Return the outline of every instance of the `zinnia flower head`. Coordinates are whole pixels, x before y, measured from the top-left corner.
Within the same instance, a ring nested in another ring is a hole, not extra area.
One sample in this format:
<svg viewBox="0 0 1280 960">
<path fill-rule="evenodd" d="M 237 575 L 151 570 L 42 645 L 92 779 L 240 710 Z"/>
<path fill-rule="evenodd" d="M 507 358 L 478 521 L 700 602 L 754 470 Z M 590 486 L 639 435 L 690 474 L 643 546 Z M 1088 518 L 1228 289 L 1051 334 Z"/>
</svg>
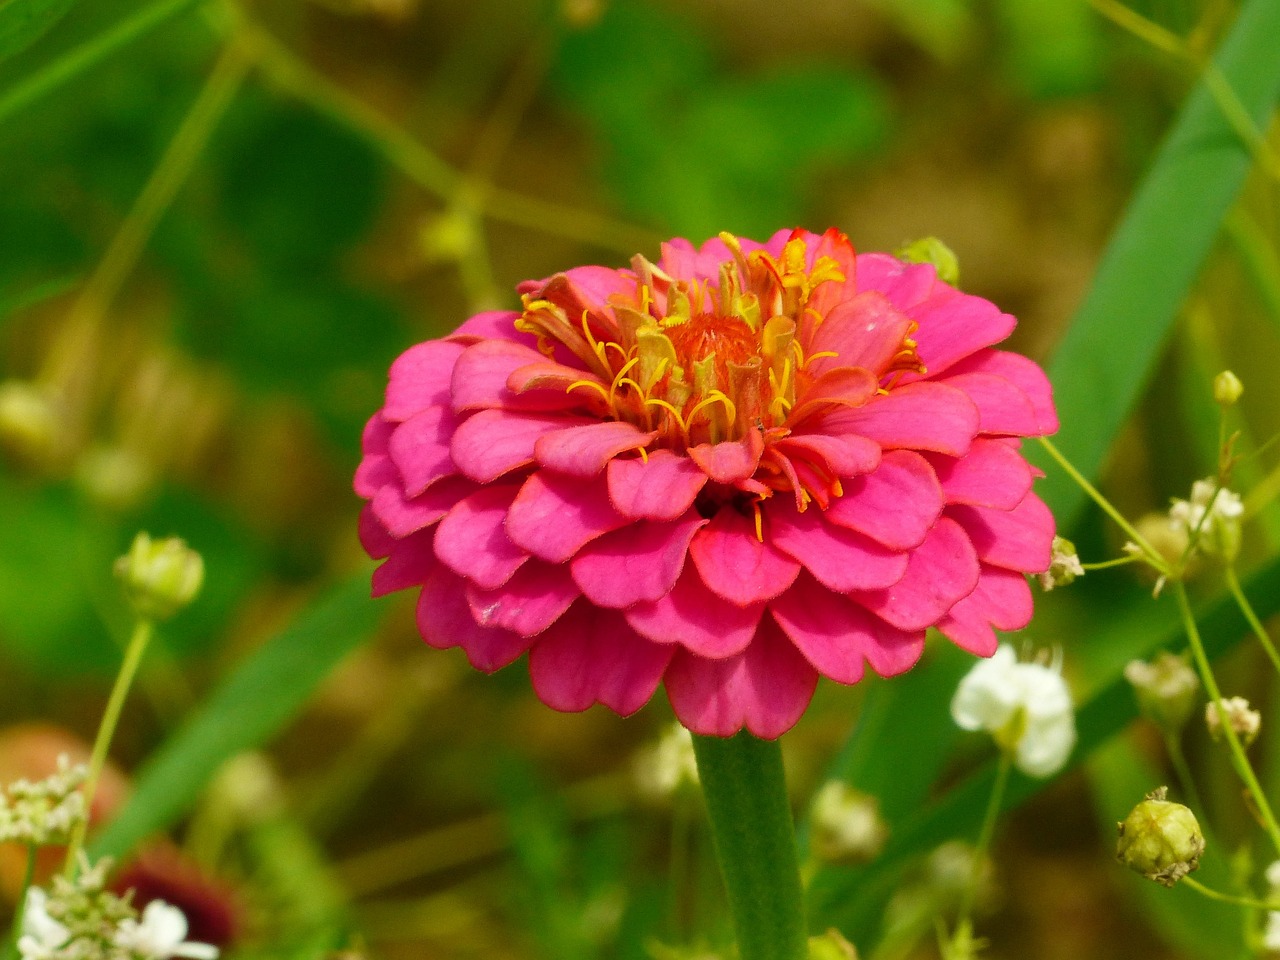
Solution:
<svg viewBox="0 0 1280 960">
<path fill-rule="evenodd" d="M 521 285 L 523 311 L 479 313 L 448 337 L 410 347 L 392 366 L 385 405 L 368 423 L 355 488 L 369 502 L 362 516 L 362 543 L 383 564 L 374 575 L 374 594 L 416 587 L 420 632 L 433 647 L 461 646 L 474 666 L 492 672 L 528 653 L 533 689 L 552 708 L 577 712 L 599 702 L 624 715 L 639 709 L 663 683 L 678 719 L 698 734 L 779 736 L 803 714 L 820 675 L 854 684 L 868 665 L 882 676 L 902 672 L 916 663 L 931 625 L 969 651 L 988 656 L 998 645 L 993 629 L 1018 629 L 1029 621 L 1033 605 L 1024 574 L 1049 567 L 1053 517 L 1031 490 L 1033 471 L 1018 452 L 1019 437 L 1051 433 L 1057 426 L 1048 380 L 1031 360 L 991 348 L 1015 327 L 1013 317 L 938 280 L 934 266 L 854 252 L 844 234 L 781 231 L 764 244 L 723 234 L 698 248 L 681 239 L 665 244 L 657 264 L 639 257 L 624 271 L 590 265 Z"/>
</svg>

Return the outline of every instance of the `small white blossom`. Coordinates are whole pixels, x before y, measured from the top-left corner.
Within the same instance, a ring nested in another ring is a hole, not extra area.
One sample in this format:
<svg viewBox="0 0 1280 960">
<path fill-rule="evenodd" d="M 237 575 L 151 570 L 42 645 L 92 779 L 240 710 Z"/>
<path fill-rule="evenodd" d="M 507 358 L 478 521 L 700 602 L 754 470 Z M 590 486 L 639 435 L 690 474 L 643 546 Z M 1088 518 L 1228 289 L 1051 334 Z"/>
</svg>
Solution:
<svg viewBox="0 0 1280 960">
<path fill-rule="evenodd" d="M 998 745 L 1012 756 L 1016 766 L 1029 776 L 1045 778 L 1059 770 L 1066 761 L 1076 741 L 1073 707 L 1068 689 L 1059 668 L 1018 661 L 1012 647 L 1002 644 L 993 656 L 976 664 L 962 680 L 951 704 L 952 719 L 964 730 L 984 730 L 992 734 Z"/>
<path fill-rule="evenodd" d="M 143 960 L 169 960 L 173 958 L 189 958 L 193 960 L 213 960 L 220 954 L 217 948 L 209 944 L 187 941 L 188 922 L 181 910 L 158 899 L 146 904 L 140 922 L 129 917 L 121 921 L 116 931 L 115 944 Z"/>
<path fill-rule="evenodd" d="M 1244 510 L 1241 497 L 1212 480 L 1198 480 L 1193 483 L 1190 500 L 1174 499 L 1168 515 L 1171 526 L 1188 534 L 1203 553 L 1231 562 L 1239 551 L 1242 519 Z"/>
<path fill-rule="evenodd" d="M 1259 734 L 1262 720 L 1260 712 L 1251 708 L 1249 701 L 1242 697 L 1222 698 L 1223 713 L 1221 715 L 1216 701 L 1208 701 L 1205 710 L 1205 718 L 1208 731 L 1214 740 L 1221 740 L 1223 729 L 1223 714 L 1233 731 L 1237 734 L 1243 745 L 1249 746 Z"/>
<path fill-rule="evenodd" d="M 1050 565 L 1047 570 L 1037 575 L 1037 580 L 1044 591 L 1048 592 L 1059 586 L 1065 586 L 1073 582 L 1076 578 L 1084 575 L 1085 571 L 1072 542 L 1059 536 L 1054 536 L 1052 543 L 1052 551 Z"/>
<path fill-rule="evenodd" d="M 814 800 L 811 819 L 813 827 L 815 852 L 824 860 L 837 863 L 864 862 L 873 858 L 880 852 L 887 837 L 887 828 L 880 814 L 876 798 L 851 788 L 839 781 L 833 780 L 826 783 L 818 792 Z"/>
<path fill-rule="evenodd" d="M 30 887 L 27 892 L 20 936 L 17 945 L 22 960 L 57 960 L 59 951 L 71 937 L 70 929 L 49 915 L 47 894 L 40 887 Z"/>
<path fill-rule="evenodd" d="M 15 842 L 35 846 L 67 843 L 76 826 L 86 818 L 86 807 L 80 788 L 86 776 L 85 765 L 71 765 L 67 757 L 59 756 L 57 773 L 37 782 L 21 779 L 10 784 L 0 796 L 0 842 Z"/>
</svg>

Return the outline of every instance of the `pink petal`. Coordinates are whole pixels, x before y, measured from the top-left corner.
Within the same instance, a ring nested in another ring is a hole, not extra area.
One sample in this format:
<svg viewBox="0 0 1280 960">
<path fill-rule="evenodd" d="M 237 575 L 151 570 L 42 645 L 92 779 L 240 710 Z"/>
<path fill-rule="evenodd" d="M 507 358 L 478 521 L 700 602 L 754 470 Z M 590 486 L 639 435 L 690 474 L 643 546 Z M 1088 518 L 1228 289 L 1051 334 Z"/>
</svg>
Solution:
<svg viewBox="0 0 1280 960">
<path fill-rule="evenodd" d="M 484 590 L 473 584 L 467 584 L 466 596 L 473 619 L 481 626 L 509 629 L 523 636 L 533 636 L 542 632 L 559 619 L 580 594 L 565 565 L 547 564 L 534 560 L 524 564 L 500 589 Z"/>
<path fill-rule="evenodd" d="M 596 703 L 602 703 L 624 716 L 635 712 L 652 697 L 675 650 L 674 646 L 653 643 L 636 634 L 617 611 L 606 611 L 581 601 L 539 639 L 530 654 L 529 669 L 534 688 L 542 702 L 557 710 L 573 712 L 584 710 Z"/>
<path fill-rule="evenodd" d="M 567 562 L 586 542 L 625 525 L 630 522 L 615 510 L 610 502 L 606 484 L 601 482 L 588 482 L 547 471 L 539 471 L 530 476 L 513 502 L 507 518 L 507 534 L 514 543 L 536 556 L 554 563 Z"/>
<path fill-rule="evenodd" d="M 516 394 L 521 394 L 534 390 L 552 390 L 565 394 L 576 384 L 582 381 L 587 381 L 608 389 L 609 383 L 602 381 L 595 375 L 580 368 L 558 363 L 550 360 L 543 360 L 520 367 L 513 371 L 508 378 L 506 387 Z M 579 387 L 574 389 L 591 389 Z"/>
<path fill-rule="evenodd" d="M 467 479 L 455 476 L 448 478 L 434 485 L 424 493 L 412 499 L 406 499 L 398 484 L 381 487 L 370 501 L 373 514 L 390 535 L 397 538 L 402 538 L 437 522 L 460 500 L 475 490 L 475 484 Z"/>
<path fill-rule="evenodd" d="M 446 339 L 451 342 L 467 345 L 485 339 L 512 340 L 533 345 L 534 339 L 531 335 L 519 333 L 514 325 L 522 314 L 511 311 L 487 311 L 474 315 L 466 320 Z"/>
<path fill-rule="evenodd" d="M 810 355 L 831 351 L 836 357 L 823 357 L 812 361 L 807 368 L 816 375 L 838 367 L 863 367 L 878 377 L 901 348 L 912 322 L 882 294 L 875 291 L 864 291 L 835 305 L 820 325 L 806 351 Z"/>
<path fill-rule="evenodd" d="M 904 631 L 887 624 L 844 596 L 826 589 L 811 578 L 802 575 L 788 592 L 771 602 L 770 611 L 781 627 L 808 661 L 824 676 L 841 683 L 856 683 L 863 677 L 863 661 L 868 659 L 879 675 L 888 676 L 903 672 L 917 662 L 924 646 L 924 630 Z"/>
<path fill-rule="evenodd" d="M 632 519 L 670 520 L 681 516 L 691 505 L 709 478 L 692 460 L 664 449 L 649 452 L 647 458 L 613 459 L 607 465 L 607 482 L 610 499 L 620 514 Z"/>
<path fill-rule="evenodd" d="M 428 529 L 396 541 L 387 558 L 374 572 L 372 578 L 372 596 L 376 598 L 403 589 L 424 584 L 437 564 L 433 550 L 434 529 Z"/>
<path fill-rule="evenodd" d="M 370 505 L 366 504 L 361 509 L 358 522 L 358 536 L 361 544 L 366 553 L 372 558 L 379 559 L 389 556 L 394 546 L 398 541 L 387 532 L 375 517 Z"/>
<path fill-rule="evenodd" d="M 539 437 L 568 425 L 591 423 L 589 419 L 562 413 L 519 413 L 498 409 L 478 411 L 463 420 L 454 433 L 450 442 L 450 455 L 461 472 L 479 483 L 487 483 L 509 472 L 531 464 L 534 459 L 534 445 Z"/>
<path fill-rule="evenodd" d="M 507 386 L 508 379 L 515 370 L 536 362 L 543 362 L 546 358 L 529 346 L 506 340 L 483 340 L 465 348 L 454 366 L 450 387 L 450 397 L 453 409 L 457 414 L 470 410 L 500 408 L 533 411 L 562 410 L 580 406 L 586 401 L 576 391 L 572 394 L 541 390 L 523 394 L 515 394 Z"/>
<path fill-rule="evenodd" d="M 979 414 L 976 406 L 965 393 L 955 388 L 929 380 L 895 386 L 885 395 L 875 397 L 862 407 L 836 411 L 823 418 L 822 424 L 825 431 L 839 434 L 853 433 L 872 439 L 887 449 L 900 448 L 926 450 L 957 456 L 965 455 L 979 428 Z"/>
<path fill-rule="evenodd" d="M 389 456 L 381 454 L 368 454 L 362 459 L 355 472 L 353 486 L 355 493 L 365 499 L 373 498 L 383 488 L 389 486 L 399 487 L 402 483 L 402 478 Z"/>
<path fill-rule="evenodd" d="M 442 563 L 480 588 L 491 590 L 504 585 L 530 556 L 511 542 L 505 531 L 506 514 L 518 488 L 508 484 L 483 487 L 457 503 L 435 529 L 435 554 Z"/>
<path fill-rule="evenodd" d="M 738 654 L 751 642 L 764 609 L 763 602 L 744 607 L 726 603 L 706 588 L 692 565 L 687 565 L 671 591 L 652 603 L 638 604 L 624 611 L 628 622 L 640 634 L 655 642 L 677 644 L 702 657 L 717 659 Z"/>
<path fill-rule="evenodd" d="M 640 521 L 601 537 L 583 547 L 570 563 L 575 581 L 588 599 L 600 606 L 621 609 L 638 603 L 655 601 L 671 590 L 684 567 L 690 539 L 707 521 L 691 510 L 690 515 L 675 521 Z"/>
<path fill-rule="evenodd" d="M 1036 435 L 1047 435 L 1057 431 L 1059 424 L 1053 400 L 1051 386 L 1043 370 L 1033 361 L 1016 353 L 994 350 L 983 350 L 955 365 L 948 373 L 985 373 L 999 376 L 1013 384 L 1021 391 L 1033 408 L 1037 422 Z"/>
<path fill-rule="evenodd" d="M 460 344 L 439 340 L 431 340 L 411 347 L 397 358 L 391 366 L 383 413 L 388 420 L 395 422 L 404 421 L 431 406 L 443 406 L 449 404 L 449 392 L 452 373 L 456 363 L 465 348 Z"/>
<path fill-rule="evenodd" d="M 905 574 L 894 586 L 880 590 L 852 592 L 851 597 L 889 624 L 907 631 L 921 630 L 936 623 L 958 601 L 973 591 L 979 579 L 979 566 L 977 554 L 961 526 L 945 516 L 939 520 L 923 543 L 912 552 Z"/>
<path fill-rule="evenodd" d="M 887 548 L 859 533 L 831 522 L 822 510 L 812 507 L 800 514 L 791 503 L 778 498 L 780 502 L 769 505 L 770 540 L 783 551 L 801 563 L 817 580 L 828 588 L 843 593 L 857 589 L 873 589 L 891 586 L 900 580 L 907 568 L 908 558 L 904 551 Z"/>
<path fill-rule="evenodd" d="M 843 496 L 833 500 L 825 515 L 829 521 L 868 536 L 885 546 L 897 550 L 905 550 L 920 544 L 941 513 L 943 505 L 942 490 L 929 464 L 921 455 L 908 451 L 892 451 L 885 453 L 877 469 L 847 483 Z"/>
<path fill-rule="evenodd" d="M 731 505 L 720 508 L 708 525 L 696 533 L 689 550 L 704 583 L 717 595 L 740 606 L 747 606 L 776 597 L 793 582 L 800 569 L 800 564 L 773 546 L 768 537 L 762 542 L 757 538 L 754 520 L 743 515 Z"/>
<path fill-rule="evenodd" d="M 942 382 L 961 390 L 973 401 L 979 412 L 979 429 L 982 434 L 1027 436 L 1039 433 L 1037 417 L 1029 399 L 1009 380 L 993 374 L 975 372 L 960 374 L 949 373 Z"/>
<path fill-rule="evenodd" d="M 980 656 L 990 656 L 998 647 L 998 639 L 991 627 L 1006 631 L 1022 629 L 1032 620 L 1033 602 L 1030 589 L 1024 576 L 1019 573 L 983 564 L 978 585 L 970 595 L 957 603 L 938 625 L 938 629 L 961 648 Z"/>
<path fill-rule="evenodd" d="M 764 446 L 762 437 L 758 431 L 750 429 L 741 441 L 728 441 L 716 444 L 701 444 L 689 449 L 688 454 L 712 481 L 732 485 L 751 478 L 758 466 Z"/>
<path fill-rule="evenodd" d="M 437 649 L 447 649 L 461 645 L 473 667 L 486 672 L 493 672 L 513 662 L 527 650 L 533 641 L 510 631 L 479 626 L 472 617 L 464 595 L 466 582 L 438 564 L 423 586 L 417 605 L 417 622 L 419 631 L 426 642 Z"/>
<path fill-rule="evenodd" d="M 977 438 L 973 443 L 968 454 L 960 459 L 931 454 L 927 457 L 937 476 L 948 504 L 968 504 L 1008 510 L 1017 506 L 1031 489 L 1033 478 L 1030 466 L 1013 448 L 996 440 Z"/>
<path fill-rule="evenodd" d="M 403 478 L 406 496 L 412 497 L 421 493 L 436 481 L 459 472 L 450 455 L 450 439 L 458 424 L 456 417 L 447 407 L 435 406 L 426 409 L 401 423 L 392 433 L 389 442 L 390 456 Z"/>
<path fill-rule="evenodd" d="M 760 738 L 776 739 L 795 724 L 811 700 L 819 675 L 805 660 L 769 616 L 762 619 L 754 640 L 742 654 L 724 659 L 706 659 L 680 649 L 666 673 L 666 689 L 673 708 L 681 723 L 697 735 L 730 736 L 745 728 Z"/>
<path fill-rule="evenodd" d="M 884 294 L 898 310 L 907 311 L 934 295 L 935 286 L 943 290 L 951 290 L 936 280 L 936 270 L 931 264 L 911 264 L 884 253 L 869 253 L 857 255 L 857 289 L 861 291 L 875 290 Z"/>
<path fill-rule="evenodd" d="M 936 377 L 959 361 L 982 349 L 1006 339 L 1016 326 L 1016 320 L 985 299 L 975 296 L 956 292 L 939 284 L 939 288 L 949 292 L 945 296 L 934 295 L 911 311 L 910 316 L 920 324 L 913 338 L 917 341 L 917 354 L 927 370 L 927 376 Z"/>
<path fill-rule="evenodd" d="M 1017 507 L 1009 511 L 996 510 L 984 507 L 964 506 L 949 507 L 947 513 L 963 525 L 982 562 L 1021 572 L 1041 572 L 1048 568 L 1051 558 L 1051 547 L 1055 529 L 1054 519 L 1046 505 L 1033 494 L 1028 494 Z"/>
<path fill-rule="evenodd" d="M 788 415 L 787 422 L 789 426 L 798 425 L 810 417 L 837 408 L 859 408 L 877 393 L 878 381 L 870 371 L 857 367 L 839 367 L 828 371 L 807 387 L 797 399 L 797 405 Z"/>
<path fill-rule="evenodd" d="M 602 421 L 580 426 L 573 426 L 544 434 L 535 442 L 535 458 L 542 466 L 571 476 L 590 478 L 599 474 L 613 457 L 628 450 L 644 448 L 658 436 L 656 432 L 644 432 L 634 425 L 624 421 Z"/>
<path fill-rule="evenodd" d="M 804 459 L 824 467 L 828 473 L 837 478 L 849 478 L 872 471 L 879 465 L 882 453 L 880 445 L 869 439 L 853 434 L 839 436 L 814 433 L 798 433 L 782 438 L 772 445 L 793 461 Z"/>
</svg>

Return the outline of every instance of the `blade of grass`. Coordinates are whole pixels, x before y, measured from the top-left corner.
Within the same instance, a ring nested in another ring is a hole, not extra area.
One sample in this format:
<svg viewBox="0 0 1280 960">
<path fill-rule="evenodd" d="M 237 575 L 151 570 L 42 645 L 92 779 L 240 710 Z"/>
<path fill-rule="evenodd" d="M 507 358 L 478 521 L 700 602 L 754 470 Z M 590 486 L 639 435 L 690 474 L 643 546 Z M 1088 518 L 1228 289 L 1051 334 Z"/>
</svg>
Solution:
<svg viewBox="0 0 1280 960">
<path fill-rule="evenodd" d="M 168 828 L 188 810 L 218 766 L 236 753 L 261 745 L 279 731 L 301 708 L 314 689 L 345 656 L 368 637 L 380 621 L 385 607 L 370 601 L 368 572 L 363 572 L 336 587 L 240 665 L 198 712 L 151 756 L 138 775 L 135 790 L 127 806 L 92 844 L 93 857 L 123 855 L 149 834 Z"/>
<path fill-rule="evenodd" d="M 26 48 L 38 39 L 69 11 L 75 0 L 11 0 L 7 3 L 0 3 L 0 60 L 4 60 Z"/>
<path fill-rule="evenodd" d="M 1167 331 L 1197 275 L 1227 211 L 1240 189 L 1251 162 L 1250 149 L 1239 137 L 1203 79 L 1192 92 L 1106 248 L 1092 286 L 1049 365 L 1063 430 L 1054 442 L 1087 478 L 1097 478 L 1110 446 L 1149 377 Z M 1264 129 L 1280 90 L 1280 57 L 1276 56 L 1275 38 L 1280 35 L 1280 0 L 1248 0 L 1213 60 L 1256 125 Z M 1081 490 L 1052 466 L 1040 492 L 1058 516 L 1061 528 L 1070 528 L 1085 503 Z M 1028 454 L 1046 466 L 1042 452 L 1032 449 Z"/>
</svg>

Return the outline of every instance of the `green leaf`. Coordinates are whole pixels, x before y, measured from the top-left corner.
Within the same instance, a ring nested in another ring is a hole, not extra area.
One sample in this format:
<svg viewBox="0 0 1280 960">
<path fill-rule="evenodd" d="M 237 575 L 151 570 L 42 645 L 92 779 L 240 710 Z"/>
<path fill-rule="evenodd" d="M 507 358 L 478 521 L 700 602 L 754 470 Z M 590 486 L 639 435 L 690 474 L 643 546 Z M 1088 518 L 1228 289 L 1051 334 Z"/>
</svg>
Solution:
<svg viewBox="0 0 1280 960">
<path fill-rule="evenodd" d="M 26 48 L 38 39 L 69 11 L 77 0 L 0 0 L 0 62 Z"/>
<path fill-rule="evenodd" d="M 300 710 L 314 689 L 340 661 L 375 629 L 385 608 L 370 601 L 368 572 L 362 572 L 336 587 L 241 664 L 198 711 L 148 759 L 138 775 L 134 794 L 121 814 L 107 826 L 94 845 L 94 856 L 125 854 L 148 835 L 169 828 L 188 810 L 218 766 L 239 752 L 257 747 L 277 733 Z"/>
<path fill-rule="evenodd" d="M 1110 446 L 1144 388 L 1158 358 L 1168 329 L 1191 287 L 1250 166 L 1252 158 L 1202 81 L 1197 84 L 1107 247 L 1090 291 L 1048 367 L 1063 428 L 1054 443 L 1087 478 L 1097 477 Z M 1280 0 L 1248 0 L 1214 59 L 1254 122 L 1264 129 L 1280 91 L 1280 57 L 1276 56 L 1275 38 L 1280 35 Z M 1041 492 L 1065 528 L 1071 528 L 1084 503 L 1084 494 L 1059 470 L 1051 466 Z M 1034 449 L 1031 454 L 1044 466 L 1048 459 Z"/>
</svg>

